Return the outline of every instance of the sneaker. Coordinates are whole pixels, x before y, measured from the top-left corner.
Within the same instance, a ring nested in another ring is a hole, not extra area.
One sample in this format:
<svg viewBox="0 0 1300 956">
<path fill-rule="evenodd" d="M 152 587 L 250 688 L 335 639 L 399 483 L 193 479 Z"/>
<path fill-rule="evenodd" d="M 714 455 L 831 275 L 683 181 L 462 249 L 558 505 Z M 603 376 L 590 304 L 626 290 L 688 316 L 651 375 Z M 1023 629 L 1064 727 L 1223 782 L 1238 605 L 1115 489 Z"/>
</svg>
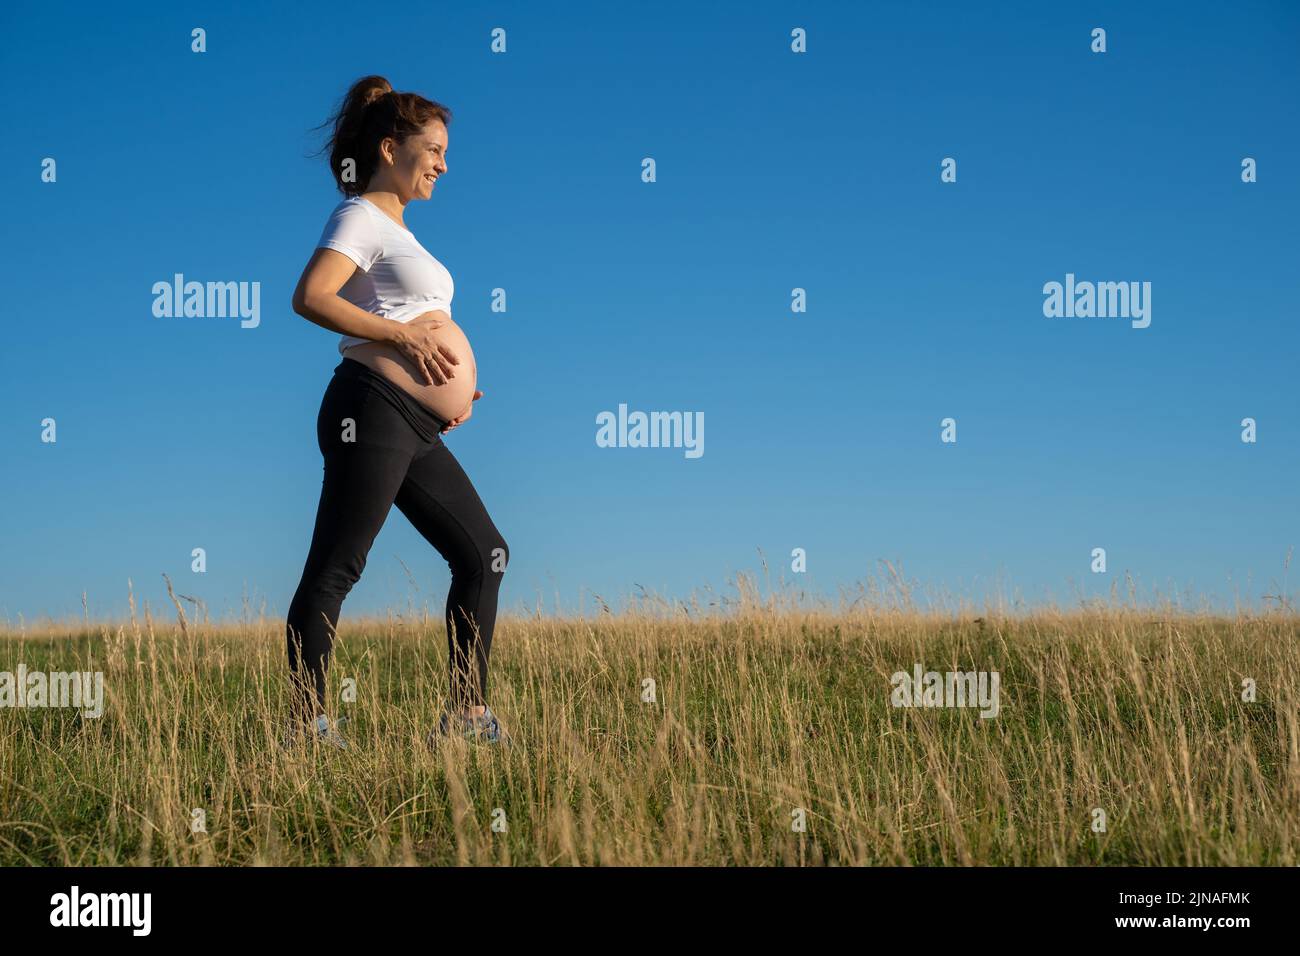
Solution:
<svg viewBox="0 0 1300 956">
<path fill-rule="evenodd" d="M 348 722 L 348 717 L 341 717 L 332 724 L 326 716 L 320 714 L 310 725 L 305 727 L 297 723 L 291 723 L 281 742 L 281 747 L 287 751 L 307 740 L 311 740 L 322 745 L 342 750 L 347 749 L 348 744 L 338 730 Z"/>
<path fill-rule="evenodd" d="M 510 736 L 501 726 L 497 717 L 486 705 L 483 715 L 468 718 L 461 715 L 453 716 L 446 712 L 441 715 L 437 729 L 429 734 L 428 742 L 431 747 L 437 747 L 438 738 L 455 735 L 476 743 L 484 743 L 508 747 L 512 744 Z"/>
</svg>

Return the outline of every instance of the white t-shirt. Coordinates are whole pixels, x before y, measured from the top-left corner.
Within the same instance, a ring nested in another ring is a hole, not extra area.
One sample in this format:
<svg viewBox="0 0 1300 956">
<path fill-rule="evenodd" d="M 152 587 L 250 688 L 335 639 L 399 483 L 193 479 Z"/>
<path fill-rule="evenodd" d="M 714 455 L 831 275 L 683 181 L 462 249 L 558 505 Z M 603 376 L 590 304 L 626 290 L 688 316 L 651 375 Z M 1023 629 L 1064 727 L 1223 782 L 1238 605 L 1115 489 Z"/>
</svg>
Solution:
<svg viewBox="0 0 1300 956">
<path fill-rule="evenodd" d="M 444 310 L 450 315 L 454 284 L 449 271 L 421 245 L 410 231 L 400 226 L 374 204 L 360 197 L 351 197 L 341 202 L 332 212 L 317 247 L 331 248 L 347 256 L 359 267 L 337 293 L 345 300 L 370 313 L 401 322 L 406 322 L 430 310 Z M 339 344 L 340 353 L 371 340 L 343 335 Z"/>
</svg>

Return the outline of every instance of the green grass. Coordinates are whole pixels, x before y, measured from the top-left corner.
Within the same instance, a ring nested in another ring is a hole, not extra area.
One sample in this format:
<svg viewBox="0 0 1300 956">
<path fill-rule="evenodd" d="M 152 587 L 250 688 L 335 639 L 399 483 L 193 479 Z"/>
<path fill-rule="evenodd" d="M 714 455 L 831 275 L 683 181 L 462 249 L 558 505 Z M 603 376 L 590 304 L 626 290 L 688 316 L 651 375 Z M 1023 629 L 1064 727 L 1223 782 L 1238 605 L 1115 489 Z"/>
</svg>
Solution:
<svg viewBox="0 0 1300 956">
<path fill-rule="evenodd" d="M 497 627 L 489 698 L 518 743 L 509 753 L 460 744 L 431 755 L 422 742 L 444 705 L 446 647 L 440 621 L 344 622 L 330 676 L 333 698 L 345 676 L 356 680 L 356 702 L 338 704 L 352 749 L 287 755 L 278 749 L 286 687 L 282 623 L 272 620 L 226 625 L 130 622 L 67 632 L 0 632 L 0 671 L 104 671 L 106 714 L 94 720 L 65 709 L 0 709 L 0 864 L 120 865 L 124 864 L 929 865 L 1295 865 L 1300 863 L 1300 643 L 1295 615 L 1218 617 L 1113 609 L 978 619 L 909 611 L 801 612 L 751 606 L 723 618 L 605 615 L 598 619 L 504 618 Z M 930 670 L 987 670 L 1001 673 L 1000 714 L 982 720 L 974 709 L 907 709 L 891 707 L 889 676 L 916 663 Z M 1243 676 L 1258 683 L 1257 702 L 1241 701 Z M 190 831 L 195 807 L 206 813 L 206 834 Z M 1106 811 L 1106 833 L 1091 829 L 1093 807 Z M 656 681 L 657 702 L 640 700 L 646 677 Z M 791 830 L 795 808 L 806 811 L 806 833 Z M 491 829 L 494 809 L 504 810 L 506 833 Z"/>
</svg>

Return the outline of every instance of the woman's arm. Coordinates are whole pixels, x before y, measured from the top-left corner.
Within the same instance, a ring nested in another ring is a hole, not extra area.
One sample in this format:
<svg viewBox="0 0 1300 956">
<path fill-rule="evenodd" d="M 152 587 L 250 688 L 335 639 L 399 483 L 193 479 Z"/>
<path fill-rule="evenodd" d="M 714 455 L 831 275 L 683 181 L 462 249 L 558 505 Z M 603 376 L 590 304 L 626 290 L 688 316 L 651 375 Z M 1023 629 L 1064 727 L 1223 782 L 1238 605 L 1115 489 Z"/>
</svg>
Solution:
<svg viewBox="0 0 1300 956">
<path fill-rule="evenodd" d="M 428 312 L 404 324 L 369 313 L 336 295 L 358 267 L 350 258 L 333 249 L 317 248 L 305 268 L 293 295 L 292 308 L 299 315 L 328 330 L 341 334 L 390 344 L 407 356 L 425 376 L 428 384 L 442 384 L 454 375 L 451 366 L 460 364 L 454 353 L 434 339 L 432 332 L 451 317 L 441 310 Z"/>
</svg>

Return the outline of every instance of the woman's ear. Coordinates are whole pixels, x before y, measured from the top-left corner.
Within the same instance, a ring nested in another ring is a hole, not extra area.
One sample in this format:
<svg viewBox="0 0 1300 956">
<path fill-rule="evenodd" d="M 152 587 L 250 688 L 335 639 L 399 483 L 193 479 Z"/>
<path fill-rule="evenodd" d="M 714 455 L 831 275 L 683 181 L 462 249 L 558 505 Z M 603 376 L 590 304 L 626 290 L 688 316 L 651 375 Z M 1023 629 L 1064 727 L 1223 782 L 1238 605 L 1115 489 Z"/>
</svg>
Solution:
<svg viewBox="0 0 1300 956">
<path fill-rule="evenodd" d="M 395 150 L 397 145 L 395 139 L 391 137 L 387 137 L 380 141 L 379 147 L 380 159 L 385 163 L 390 166 L 394 164 Z"/>
</svg>

